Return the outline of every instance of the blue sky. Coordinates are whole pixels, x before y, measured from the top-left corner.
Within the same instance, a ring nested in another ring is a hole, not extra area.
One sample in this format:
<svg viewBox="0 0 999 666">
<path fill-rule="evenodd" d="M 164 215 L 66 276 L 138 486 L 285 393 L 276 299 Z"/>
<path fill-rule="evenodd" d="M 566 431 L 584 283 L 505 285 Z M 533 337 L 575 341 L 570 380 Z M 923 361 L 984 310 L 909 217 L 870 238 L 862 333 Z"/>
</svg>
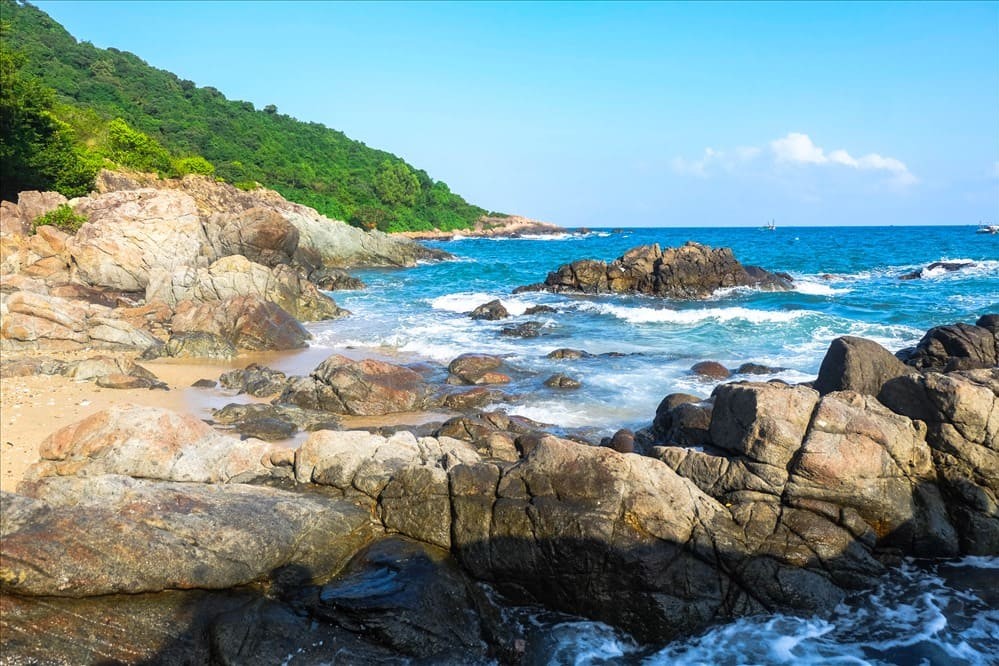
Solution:
<svg viewBox="0 0 999 666">
<path fill-rule="evenodd" d="M 149 63 L 261 107 L 269 103 L 300 119 L 323 123 L 363 142 L 398 154 L 481 206 L 575 226 L 756 226 L 773 217 L 781 224 L 968 224 L 999 219 L 999 3 L 567 3 L 67 2 L 39 1 L 39 5 L 79 39 L 134 52 Z"/>
</svg>

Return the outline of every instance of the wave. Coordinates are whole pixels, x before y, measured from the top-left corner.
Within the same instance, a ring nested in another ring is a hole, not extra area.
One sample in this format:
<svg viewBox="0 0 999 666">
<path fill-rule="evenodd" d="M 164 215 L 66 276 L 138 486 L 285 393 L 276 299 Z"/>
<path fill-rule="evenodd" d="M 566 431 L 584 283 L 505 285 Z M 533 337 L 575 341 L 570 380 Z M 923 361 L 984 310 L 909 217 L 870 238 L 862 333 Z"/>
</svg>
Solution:
<svg viewBox="0 0 999 666">
<path fill-rule="evenodd" d="M 763 323 L 785 323 L 809 316 L 821 316 L 819 312 L 807 310 L 769 311 L 752 309 L 744 307 L 707 308 L 683 310 L 674 310 L 665 308 L 631 307 L 602 303 L 589 303 L 578 305 L 579 309 L 610 315 L 633 324 L 652 323 L 695 324 L 710 320 L 723 322 L 728 321 L 741 320 L 756 324 Z"/>
<path fill-rule="evenodd" d="M 802 294 L 820 296 L 833 296 L 849 293 L 853 290 L 845 287 L 841 288 L 836 288 L 823 283 L 809 280 L 795 278 L 793 290 Z"/>
</svg>

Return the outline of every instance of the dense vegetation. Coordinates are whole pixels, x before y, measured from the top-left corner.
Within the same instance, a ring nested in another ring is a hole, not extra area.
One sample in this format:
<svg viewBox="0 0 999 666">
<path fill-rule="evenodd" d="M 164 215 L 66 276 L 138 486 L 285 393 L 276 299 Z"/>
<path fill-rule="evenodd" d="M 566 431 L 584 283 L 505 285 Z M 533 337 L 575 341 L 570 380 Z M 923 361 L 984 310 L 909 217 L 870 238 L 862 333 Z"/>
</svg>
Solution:
<svg viewBox="0 0 999 666">
<path fill-rule="evenodd" d="M 0 15 L 10 26 L 3 38 L 4 169 L 5 199 L 10 143 L 33 144 L 44 149 L 20 151 L 40 164 L 17 167 L 24 173 L 46 175 L 30 188 L 56 189 L 69 195 L 79 193 L 80 183 L 104 162 L 171 175 L 190 173 L 210 174 L 247 189 L 258 183 L 274 189 L 290 199 L 313 207 L 328 216 L 363 226 L 394 230 L 452 229 L 468 227 L 486 211 L 467 202 L 447 187 L 394 155 L 368 147 L 318 123 L 305 123 L 278 112 L 272 104 L 258 111 L 251 103 L 227 100 L 216 88 L 202 87 L 150 66 L 133 54 L 113 49 L 100 49 L 87 42 L 79 42 L 43 12 L 29 4 L 0 0 Z M 7 116 L 19 118 L 21 109 L 31 108 L 48 143 L 20 125 L 8 133 Z M 22 85 L 8 109 L 8 57 L 13 76 Z"/>
</svg>

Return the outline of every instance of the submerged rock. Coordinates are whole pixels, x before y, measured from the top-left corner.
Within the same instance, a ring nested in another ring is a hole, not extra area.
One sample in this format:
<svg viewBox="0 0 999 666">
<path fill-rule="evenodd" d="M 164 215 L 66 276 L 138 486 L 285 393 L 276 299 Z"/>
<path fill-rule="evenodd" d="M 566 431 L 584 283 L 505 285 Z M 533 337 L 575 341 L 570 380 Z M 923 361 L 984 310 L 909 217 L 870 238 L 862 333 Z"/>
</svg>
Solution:
<svg viewBox="0 0 999 666">
<path fill-rule="evenodd" d="M 695 375 L 708 379 L 726 379 L 730 377 L 732 373 L 725 366 L 718 362 L 714 361 L 702 361 L 693 365 L 689 370 Z"/>
<path fill-rule="evenodd" d="M 529 321 L 513 326 L 501 328 L 500 335 L 512 337 L 529 338 L 537 337 L 541 335 L 541 331 L 543 326 L 541 322 L 533 321 Z"/>
<path fill-rule="evenodd" d="M 503 384 L 511 382 L 511 378 L 507 375 L 497 371 L 505 364 L 500 357 L 486 354 L 468 353 L 459 356 L 452 360 L 448 367 L 450 375 L 448 382 L 454 384 L 484 385 L 489 384 Z"/>
<path fill-rule="evenodd" d="M 577 389 L 582 386 L 582 382 L 561 373 L 558 373 L 545 380 L 544 384 L 550 388 L 565 389 Z"/>
<path fill-rule="evenodd" d="M 469 315 L 472 319 L 483 320 L 498 320 L 507 318 L 511 315 L 503 305 L 500 300 L 497 299 L 481 305 L 475 308 Z"/>
<path fill-rule="evenodd" d="M 788 277 L 768 272 L 757 267 L 743 265 L 736 261 L 730 249 L 725 248 L 715 249 L 697 243 L 689 242 L 682 247 L 661 249 L 658 244 L 635 247 L 611 263 L 593 260 L 583 260 L 564 265 L 548 275 L 544 283 L 519 288 L 514 291 L 536 291 L 602 293 L 639 293 L 671 298 L 694 299 L 706 298 L 721 288 L 744 286 L 775 290 L 791 289 L 791 281 Z"/>
</svg>

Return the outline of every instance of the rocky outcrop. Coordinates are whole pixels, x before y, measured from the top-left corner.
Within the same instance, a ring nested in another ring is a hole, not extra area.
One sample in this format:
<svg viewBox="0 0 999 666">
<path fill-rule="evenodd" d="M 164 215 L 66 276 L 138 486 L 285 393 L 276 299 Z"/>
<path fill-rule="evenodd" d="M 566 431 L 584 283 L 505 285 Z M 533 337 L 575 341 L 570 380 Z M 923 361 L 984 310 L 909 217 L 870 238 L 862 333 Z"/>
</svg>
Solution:
<svg viewBox="0 0 999 666">
<path fill-rule="evenodd" d="M 264 207 L 254 207 L 237 214 L 215 213 L 205 225 L 207 235 L 215 256 L 220 258 L 235 255 L 240 255 L 255 263 L 270 267 L 294 262 L 299 243 L 299 230 L 276 210 Z"/>
<path fill-rule="evenodd" d="M 307 408 L 327 411 L 339 414 L 364 415 L 379 415 L 417 410 L 427 406 L 430 396 L 430 387 L 417 372 L 405 367 L 371 359 L 356 361 L 340 355 L 333 355 L 315 368 L 308 377 L 291 379 L 277 402 L 292 404 Z"/>
<path fill-rule="evenodd" d="M 195 305 L 188 301 L 178 304 L 177 312 L 171 323 L 173 331 L 178 334 L 197 332 L 205 332 L 223 338 L 239 349 L 255 351 L 296 349 L 306 346 L 311 336 L 299 322 L 277 305 L 254 296 L 242 296 L 216 302 L 207 302 Z"/>
<path fill-rule="evenodd" d="M 161 346 L 151 347 L 143 354 L 143 358 L 169 357 L 174 358 L 194 358 L 224 360 L 235 358 L 237 351 L 236 347 L 231 341 L 216 334 L 202 331 L 176 333 L 170 336 L 166 343 Z"/>
<path fill-rule="evenodd" d="M 146 300 L 160 300 L 173 306 L 186 299 L 195 303 L 207 303 L 245 296 L 255 296 L 275 304 L 299 320 L 310 321 L 341 318 L 349 314 L 291 267 L 283 264 L 270 268 L 253 262 L 242 256 L 234 255 L 220 259 L 207 268 L 182 267 L 172 272 L 153 272 L 146 290 Z"/>
<path fill-rule="evenodd" d="M 850 390 L 869 395 L 876 396 L 885 382 L 913 371 L 875 341 L 849 336 L 844 336 L 833 340 L 823 359 L 814 388 L 824 395 L 833 391 Z"/>
<path fill-rule="evenodd" d="M 743 265 L 736 261 L 730 249 L 724 248 L 714 249 L 697 243 L 689 242 L 682 247 L 661 249 L 658 244 L 635 247 L 611 263 L 594 260 L 583 260 L 564 265 L 548 275 L 544 283 L 519 288 L 515 291 L 537 291 L 597 293 L 638 293 L 678 299 L 697 299 L 709 297 L 718 289 L 742 286 L 773 290 L 791 289 L 791 281 L 789 277 L 768 272 L 757 267 Z"/>
<path fill-rule="evenodd" d="M 483 320 L 498 320 L 508 318 L 510 314 L 499 299 L 494 300 L 476 307 L 469 315 L 472 319 Z"/>
<path fill-rule="evenodd" d="M 974 325 L 962 323 L 936 327 L 926 333 L 915 348 L 901 350 L 897 356 L 906 364 L 923 371 L 946 372 L 999 366 L 999 332 L 997 334 L 996 315 L 985 315 Z"/>
<path fill-rule="evenodd" d="M 269 397 L 279 394 L 284 388 L 287 378 L 285 373 L 254 363 L 241 370 L 233 370 L 222 374 L 219 379 L 219 383 L 225 388 L 234 390 L 238 393 L 247 393 L 256 397 Z"/>
<path fill-rule="evenodd" d="M 481 385 L 496 384 L 505 384 L 511 381 L 510 376 L 499 371 L 504 366 L 504 362 L 500 357 L 486 354 L 469 353 L 460 355 L 451 361 L 448 367 L 449 374 L 448 383 L 455 384 Z"/>
</svg>

